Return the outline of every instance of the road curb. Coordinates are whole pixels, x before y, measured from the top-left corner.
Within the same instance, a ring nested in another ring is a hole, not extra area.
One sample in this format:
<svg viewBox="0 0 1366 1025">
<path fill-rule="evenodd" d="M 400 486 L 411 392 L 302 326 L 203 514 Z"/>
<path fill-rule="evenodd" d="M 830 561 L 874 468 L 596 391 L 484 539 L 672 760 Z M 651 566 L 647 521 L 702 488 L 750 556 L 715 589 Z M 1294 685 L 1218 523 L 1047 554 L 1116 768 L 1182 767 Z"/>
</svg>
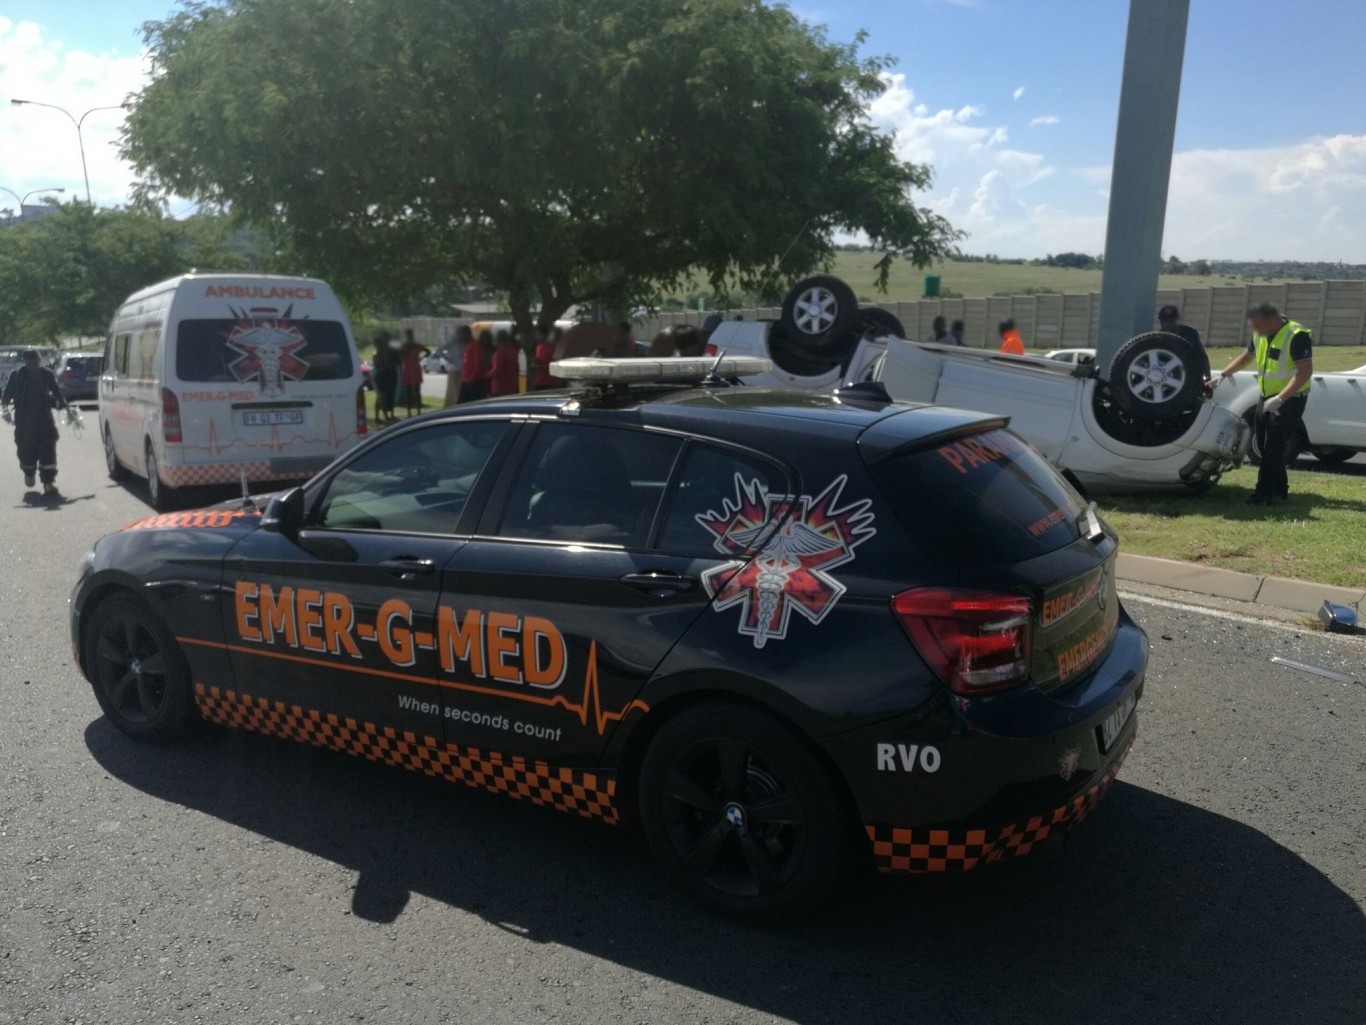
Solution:
<svg viewBox="0 0 1366 1025">
<path fill-rule="evenodd" d="M 1249 574 L 1185 562 L 1120 552 L 1116 574 L 1120 580 L 1141 583 L 1306 613 L 1315 613 L 1326 599 L 1350 605 L 1366 604 L 1366 587 L 1359 590 L 1266 575 Z"/>
</svg>

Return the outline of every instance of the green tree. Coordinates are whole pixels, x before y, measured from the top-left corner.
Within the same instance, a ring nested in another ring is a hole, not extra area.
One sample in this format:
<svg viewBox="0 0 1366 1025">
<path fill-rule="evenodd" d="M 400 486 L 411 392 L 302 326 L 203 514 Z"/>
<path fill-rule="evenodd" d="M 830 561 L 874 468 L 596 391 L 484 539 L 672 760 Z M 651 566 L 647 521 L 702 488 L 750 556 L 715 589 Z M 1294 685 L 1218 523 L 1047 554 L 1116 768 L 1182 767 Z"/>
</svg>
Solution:
<svg viewBox="0 0 1366 1025">
<path fill-rule="evenodd" d="M 892 257 L 905 253 L 924 266 L 958 237 L 941 217 L 916 206 L 913 193 L 929 184 L 930 169 L 903 161 L 867 118 L 866 104 L 882 91 L 886 60 L 861 57 L 858 46 L 835 43 L 781 6 L 748 0 L 225 0 L 217 4 L 186 2 L 172 17 L 145 27 L 155 75 L 137 98 L 126 127 L 125 151 L 146 178 L 146 195 L 173 193 L 223 205 L 254 224 L 275 226 L 287 259 L 369 299 L 401 299 L 456 280 L 477 279 L 506 294 L 516 320 L 527 326 L 536 299 L 546 324 L 575 303 L 601 303 L 616 310 L 652 300 L 699 268 L 716 291 L 763 289 L 831 259 L 837 230 L 859 231 L 888 255 L 878 275 L 884 286 Z"/>
<path fill-rule="evenodd" d="M 196 268 L 204 270 L 246 270 L 259 264 L 250 240 L 221 216 L 204 214 L 179 222 L 148 209 L 98 209 L 80 202 L 65 203 L 43 217 L 0 231 L 0 343 L 47 343 L 65 336 L 102 336 L 119 304 L 133 292 L 161 280 Z"/>
</svg>

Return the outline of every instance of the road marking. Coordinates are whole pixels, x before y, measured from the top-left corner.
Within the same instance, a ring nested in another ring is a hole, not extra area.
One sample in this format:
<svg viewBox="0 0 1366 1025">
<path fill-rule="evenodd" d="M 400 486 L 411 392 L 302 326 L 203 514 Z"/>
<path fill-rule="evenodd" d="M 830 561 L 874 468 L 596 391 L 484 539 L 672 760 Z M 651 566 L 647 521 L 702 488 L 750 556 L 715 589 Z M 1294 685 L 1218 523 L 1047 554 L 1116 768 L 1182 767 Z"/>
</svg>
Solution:
<svg viewBox="0 0 1366 1025">
<path fill-rule="evenodd" d="M 1119 595 L 1123 600 L 1148 604 L 1175 611 L 1195 613 L 1261 628 L 1268 628 L 1296 634 L 1310 633 L 1327 638 L 1339 639 L 1333 635 L 1317 631 L 1308 626 L 1283 623 L 1207 607 L 1129 592 L 1120 591 Z"/>
</svg>

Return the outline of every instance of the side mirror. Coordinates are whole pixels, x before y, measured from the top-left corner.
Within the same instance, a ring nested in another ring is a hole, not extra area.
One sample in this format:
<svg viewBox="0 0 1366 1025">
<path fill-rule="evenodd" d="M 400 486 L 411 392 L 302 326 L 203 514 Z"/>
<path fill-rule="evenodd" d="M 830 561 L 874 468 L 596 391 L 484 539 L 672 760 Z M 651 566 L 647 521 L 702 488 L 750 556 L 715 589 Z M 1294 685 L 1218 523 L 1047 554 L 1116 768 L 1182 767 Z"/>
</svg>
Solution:
<svg viewBox="0 0 1366 1025">
<path fill-rule="evenodd" d="M 273 497 L 268 504 L 260 524 L 262 530 L 281 534 L 291 539 L 297 539 L 303 525 L 305 509 L 305 492 L 301 487 L 295 487 Z"/>
</svg>

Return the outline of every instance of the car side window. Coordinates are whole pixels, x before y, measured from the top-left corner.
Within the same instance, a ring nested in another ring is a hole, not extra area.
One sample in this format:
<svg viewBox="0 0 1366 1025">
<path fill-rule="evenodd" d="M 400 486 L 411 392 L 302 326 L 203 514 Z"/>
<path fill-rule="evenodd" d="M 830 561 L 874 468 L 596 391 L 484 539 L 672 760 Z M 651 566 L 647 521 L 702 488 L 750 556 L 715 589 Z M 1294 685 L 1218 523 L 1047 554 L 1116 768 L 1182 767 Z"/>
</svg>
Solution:
<svg viewBox="0 0 1366 1025">
<path fill-rule="evenodd" d="M 431 534 L 455 534 L 463 509 L 493 451 L 508 428 L 506 423 L 497 421 L 443 422 L 403 433 L 353 459 L 330 480 L 318 510 L 316 525 L 325 528 Z"/>
<path fill-rule="evenodd" d="M 677 438 L 640 431 L 575 424 L 543 424 L 539 428 L 514 486 L 498 532 L 499 537 L 604 544 L 635 548 L 644 548 L 683 442 Z"/>
<path fill-rule="evenodd" d="M 788 491 L 788 480 L 778 467 L 764 460 L 736 451 L 703 444 L 692 444 L 670 498 L 658 547 L 670 551 L 695 554 L 717 554 L 717 527 L 748 529 L 768 519 L 767 495 L 784 496 Z"/>
</svg>

